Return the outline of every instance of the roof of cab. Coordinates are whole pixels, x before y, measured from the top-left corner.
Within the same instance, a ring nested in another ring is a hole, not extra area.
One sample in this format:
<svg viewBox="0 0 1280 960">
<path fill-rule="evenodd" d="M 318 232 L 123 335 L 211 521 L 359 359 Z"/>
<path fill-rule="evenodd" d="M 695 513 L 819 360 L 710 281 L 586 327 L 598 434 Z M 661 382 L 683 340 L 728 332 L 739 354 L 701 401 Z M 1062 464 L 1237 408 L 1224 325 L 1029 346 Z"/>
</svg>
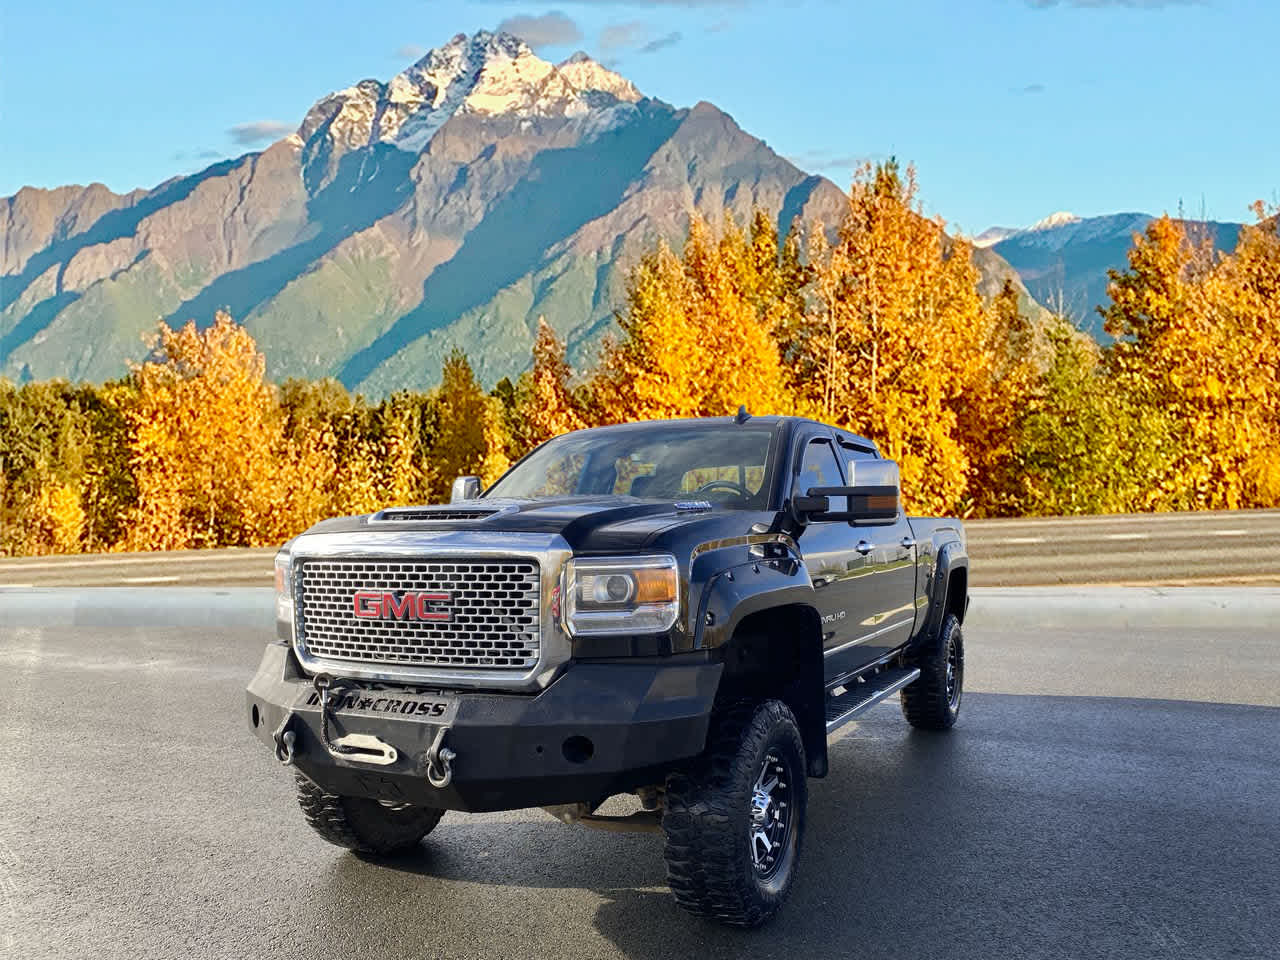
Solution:
<svg viewBox="0 0 1280 960">
<path fill-rule="evenodd" d="M 794 426 L 804 424 L 815 425 L 831 431 L 839 438 L 869 451 L 879 453 L 873 441 L 852 432 L 825 424 L 811 418 L 777 415 L 751 415 L 740 423 L 735 416 L 636 421 L 620 424 L 586 428 L 573 432 L 580 433 L 601 431 L 618 432 L 649 428 L 657 424 L 676 426 L 720 424 L 728 428 L 756 426 L 766 426 L 772 429 L 782 425 Z"/>
</svg>

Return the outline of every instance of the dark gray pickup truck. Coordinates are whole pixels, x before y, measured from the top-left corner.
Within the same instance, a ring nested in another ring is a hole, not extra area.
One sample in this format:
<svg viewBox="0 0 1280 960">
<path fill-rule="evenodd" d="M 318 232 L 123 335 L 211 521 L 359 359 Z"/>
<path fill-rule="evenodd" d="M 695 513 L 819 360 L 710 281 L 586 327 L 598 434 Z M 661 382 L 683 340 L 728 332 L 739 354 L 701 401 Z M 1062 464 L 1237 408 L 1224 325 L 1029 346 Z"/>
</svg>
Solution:
<svg viewBox="0 0 1280 960">
<path fill-rule="evenodd" d="M 968 561 L 961 523 L 904 516 L 896 468 L 866 439 L 810 420 L 749 415 L 731 418 L 641 423 L 573 432 L 536 448 L 483 494 L 475 478 L 458 478 L 451 505 L 398 508 L 320 523 L 285 546 L 277 557 L 277 633 L 247 691 L 251 728 L 296 773 L 300 804 L 311 826 L 335 844 L 385 857 L 412 851 L 448 810 L 489 811 L 541 806 L 568 823 L 662 832 L 670 887 L 683 908 L 732 924 L 753 927 L 775 914 L 795 878 L 805 821 L 807 779 L 828 773 L 827 736 L 895 692 L 909 724 L 936 731 L 952 727 L 962 699 Z M 618 794 L 635 794 L 632 814 L 601 815 L 600 804 Z"/>
</svg>

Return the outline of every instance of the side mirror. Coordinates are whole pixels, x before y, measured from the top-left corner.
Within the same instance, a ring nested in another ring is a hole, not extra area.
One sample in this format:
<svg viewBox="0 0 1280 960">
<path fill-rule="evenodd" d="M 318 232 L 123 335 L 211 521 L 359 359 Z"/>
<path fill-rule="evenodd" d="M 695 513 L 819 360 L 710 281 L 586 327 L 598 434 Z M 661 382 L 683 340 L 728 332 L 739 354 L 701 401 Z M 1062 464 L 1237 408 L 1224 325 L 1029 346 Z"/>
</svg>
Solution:
<svg viewBox="0 0 1280 960">
<path fill-rule="evenodd" d="M 450 502 L 455 503 L 477 499 L 481 491 L 480 479 L 475 476 L 460 476 L 453 482 Z"/>
<path fill-rule="evenodd" d="M 806 496 L 793 498 L 796 511 L 809 519 L 828 521 L 850 521 L 867 524 L 890 523 L 897 518 L 900 508 L 900 493 L 899 470 L 896 462 L 884 460 L 866 460 L 851 462 L 852 485 L 843 487 L 822 487 L 809 489 Z M 844 511 L 831 511 L 831 498 L 845 498 L 847 505 Z"/>
</svg>

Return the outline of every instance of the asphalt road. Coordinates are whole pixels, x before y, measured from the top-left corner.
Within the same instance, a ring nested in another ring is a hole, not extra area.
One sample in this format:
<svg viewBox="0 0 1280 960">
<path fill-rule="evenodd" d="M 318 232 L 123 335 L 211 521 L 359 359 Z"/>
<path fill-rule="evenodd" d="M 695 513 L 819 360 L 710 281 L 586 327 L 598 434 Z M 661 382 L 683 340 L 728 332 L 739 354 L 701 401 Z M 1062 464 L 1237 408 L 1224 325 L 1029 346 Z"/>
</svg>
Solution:
<svg viewBox="0 0 1280 960">
<path fill-rule="evenodd" d="M 1149 585 L 1280 584 L 1280 510 L 973 521 L 966 524 L 976 586 L 1082 584 Z M 208 551 L 0 559 L 0 588 L 39 586 L 270 586 L 274 550 L 231 549 Z"/>
<path fill-rule="evenodd" d="M 1280 939 L 1280 820 L 1276 815 L 1280 776 L 1280 590 L 1246 589 L 1209 591 L 979 591 L 968 624 L 968 690 L 959 727 L 947 735 L 913 733 L 889 704 L 844 729 L 832 746 L 832 776 L 813 782 L 801 876 L 783 913 L 761 932 L 731 931 L 684 916 L 666 895 L 658 838 L 567 828 L 539 811 L 446 818 L 413 860 L 395 865 L 362 860 L 312 836 L 294 804 L 290 777 L 247 731 L 242 690 L 258 659 L 270 612 L 266 591 L 188 591 L 108 592 L 89 602 L 68 591 L 0 595 L 0 956 L 21 958 L 284 957 L 788 958 L 1252 958 L 1275 960 Z"/>
</svg>

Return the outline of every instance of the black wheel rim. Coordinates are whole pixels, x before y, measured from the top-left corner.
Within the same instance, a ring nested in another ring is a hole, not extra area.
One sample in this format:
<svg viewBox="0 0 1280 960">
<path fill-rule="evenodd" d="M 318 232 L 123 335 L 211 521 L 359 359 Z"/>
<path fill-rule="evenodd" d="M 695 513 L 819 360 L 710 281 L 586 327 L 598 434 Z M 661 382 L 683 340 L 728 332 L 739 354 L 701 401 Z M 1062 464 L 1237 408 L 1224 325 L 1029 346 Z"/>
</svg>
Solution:
<svg viewBox="0 0 1280 960">
<path fill-rule="evenodd" d="M 749 803 L 748 843 L 753 866 L 760 879 L 769 880 L 779 872 L 785 860 L 796 814 L 793 801 L 796 780 L 790 759 L 784 752 L 774 750 L 766 755 L 754 785 Z"/>
<path fill-rule="evenodd" d="M 949 706 L 953 710 L 957 708 L 961 697 L 964 665 L 963 650 L 960 644 L 953 638 L 948 643 L 945 680 L 946 684 L 946 694 Z"/>
</svg>

